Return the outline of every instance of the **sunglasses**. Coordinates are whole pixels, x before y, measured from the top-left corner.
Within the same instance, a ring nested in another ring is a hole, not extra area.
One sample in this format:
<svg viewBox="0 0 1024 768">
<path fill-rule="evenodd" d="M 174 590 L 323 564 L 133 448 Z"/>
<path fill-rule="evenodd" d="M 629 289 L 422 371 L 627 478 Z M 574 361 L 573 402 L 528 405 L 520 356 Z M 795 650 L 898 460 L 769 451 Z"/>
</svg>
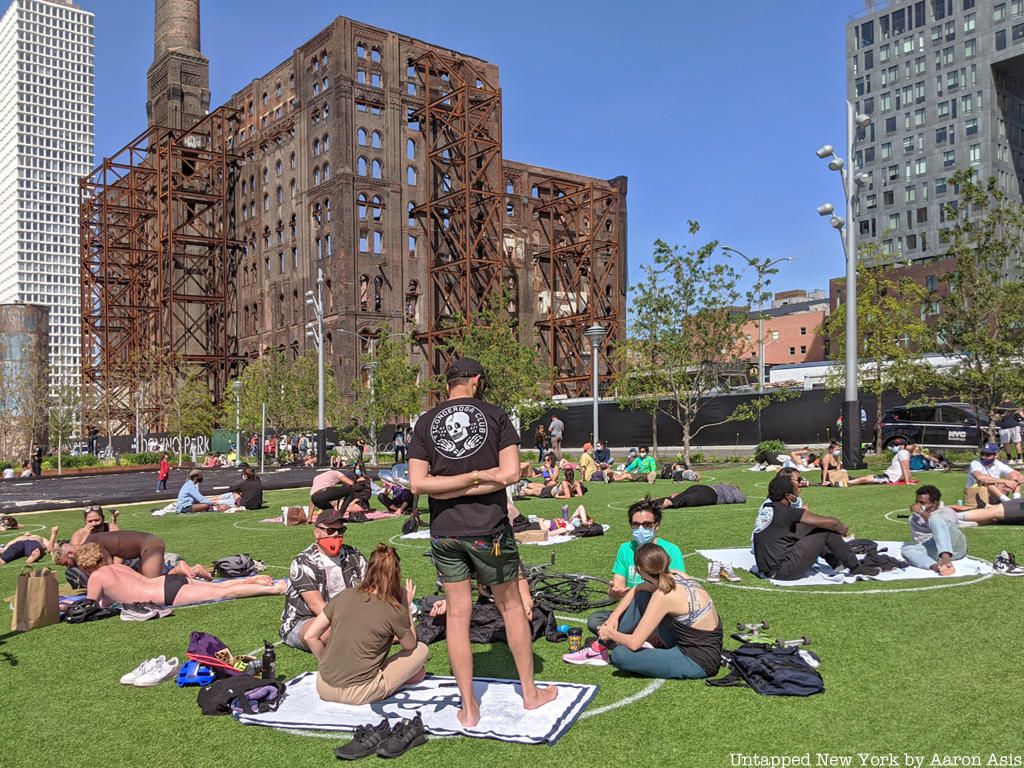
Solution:
<svg viewBox="0 0 1024 768">
<path fill-rule="evenodd" d="M 317 529 L 321 531 L 330 535 L 336 535 L 343 534 L 347 529 L 343 527 L 327 527 L 317 526 Z"/>
<path fill-rule="evenodd" d="M 651 521 L 646 521 L 644 522 L 631 522 L 630 527 L 635 530 L 641 527 L 648 530 L 653 529 L 658 523 Z"/>
</svg>

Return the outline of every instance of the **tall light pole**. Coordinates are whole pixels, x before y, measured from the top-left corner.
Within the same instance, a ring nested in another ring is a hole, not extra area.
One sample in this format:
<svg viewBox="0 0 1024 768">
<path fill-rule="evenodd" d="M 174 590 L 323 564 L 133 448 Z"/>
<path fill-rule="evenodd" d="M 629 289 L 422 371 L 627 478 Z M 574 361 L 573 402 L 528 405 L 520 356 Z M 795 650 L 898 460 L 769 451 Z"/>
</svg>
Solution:
<svg viewBox="0 0 1024 768">
<path fill-rule="evenodd" d="M 236 400 L 236 463 L 241 463 L 242 459 L 240 421 L 240 397 L 243 385 L 241 380 L 236 379 L 232 384 L 232 388 L 234 392 Z"/>
<path fill-rule="evenodd" d="M 584 335 L 590 340 L 591 346 L 592 390 L 592 438 L 595 446 L 599 440 L 599 350 L 601 342 L 607 333 L 607 328 L 595 322 L 584 331 Z"/>
<path fill-rule="evenodd" d="M 736 254 L 745 260 L 749 266 L 757 272 L 757 281 L 755 285 L 755 292 L 758 303 L 758 393 L 764 392 L 765 370 L 764 317 L 763 308 L 765 289 L 770 282 L 766 277 L 778 271 L 773 269 L 779 263 L 793 261 L 793 257 L 783 257 L 773 260 L 764 260 L 752 259 L 737 249 L 729 246 L 723 246 L 722 251 Z"/>
<path fill-rule="evenodd" d="M 326 458 L 325 418 L 325 408 L 324 333 L 324 308 L 323 297 L 324 277 L 322 269 L 318 268 L 317 289 L 315 296 L 312 291 L 305 291 L 306 304 L 312 306 L 316 320 L 308 326 L 307 336 L 313 338 L 318 354 L 318 423 L 317 446 L 317 460 L 319 465 L 324 465 Z"/>
<path fill-rule="evenodd" d="M 856 282 L 857 252 L 854 216 L 859 187 L 871 180 L 868 173 L 853 173 L 842 158 L 836 155 L 831 145 L 824 145 L 816 151 L 817 157 L 828 161 L 828 168 L 840 174 L 846 208 L 846 220 L 834 213 L 834 207 L 830 202 L 819 206 L 817 211 L 820 216 L 828 216 L 830 224 L 840 236 L 846 257 L 845 392 L 842 414 L 843 422 L 843 458 L 846 468 L 859 469 L 865 467 L 861 451 L 861 429 L 860 410 L 857 380 L 858 367 L 857 344 L 857 303 Z M 853 102 L 847 99 L 847 157 L 852 160 L 857 129 L 867 129 L 872 123 L 870 116 L 855 113 Z"/>
<path fill-rule="evenodd" d="M 373 339 L 370 340 L 370 360 L 362 366 L 368 371 L 368 383 L 370 399 L 370 428 L 371 450 L 371 464 L 377 464 L 377 428 L 375 408 L 375 372 L 378 366 L 378 362 L 374 357 Z"/>
<path fill-rule="evenodd" d="M 142 443 L 142 420 L 141 415 L 142 403 L 144 396 L 142 389 L 135 392 L 136 420 L 136 451 L 141 454 L 144 449 Z"/>
</svg>

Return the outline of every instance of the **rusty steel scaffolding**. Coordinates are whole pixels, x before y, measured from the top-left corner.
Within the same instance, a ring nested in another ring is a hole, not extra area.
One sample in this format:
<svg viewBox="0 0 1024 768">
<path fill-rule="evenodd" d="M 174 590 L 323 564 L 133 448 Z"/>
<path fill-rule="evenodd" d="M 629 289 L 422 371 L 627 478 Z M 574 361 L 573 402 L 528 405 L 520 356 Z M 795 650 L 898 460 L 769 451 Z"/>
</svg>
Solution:
<svg viewBox="0 0 1024 768">
<path fill-rule="evenodd" d="M 534 179 L 533 184 L 542 192 L 531 208 L 543 232 L 540 248 L 535 255 L 546 310 L 535 323 L 545 361 L 554 371 L 551 394 L 578 397 L 592 396 L 591 341 L 583 334 L 589 326 L 598 323 L 607 330 L 598 352 L 599 389 L 611 380 L 615 368 L 614 352 L 624 321 L 620 309 L 622 291 L 619 193 L 618 189 L 600 187 L 591 182 L 577 182 L 554 176 Z"/>
<path fill-rule="evenodd" d="M 234 239 L 232 192 L 239 157 L 231 152 L 228 141 L 240 113 L 222 106 L 187 131 L 153 126 L 80 181 L 82 403 L 84 419 L 92 425 L 102 420 L 111 434 L 133 432 L 138 397 L 143 412 L 153 414 L 174 370 L 195 365 L 206 375 L 213 400 L 219 401 L 237 362 L 237 336 L 228 325 L 235 319 L 235 273 L 240 243 Z"/>
<path fill-rule="evenodd" d="M 412 212 L 424 220 L 430 259 L 428 267 L 428 322 L 420 341 L 425 343 L 431 374 L 441 373 L 450 361 L 446 340 L 477 320 L 490 297 L 502 291 L 515 270 L 504 252 L 502 233 L 504 194 L 502 185 L 501 92 L 472 61 L 429 51 L 414 60 L 425 104 L 411 115 L 422 122 L 427 158 L 426 200 Z"/>
</svg>

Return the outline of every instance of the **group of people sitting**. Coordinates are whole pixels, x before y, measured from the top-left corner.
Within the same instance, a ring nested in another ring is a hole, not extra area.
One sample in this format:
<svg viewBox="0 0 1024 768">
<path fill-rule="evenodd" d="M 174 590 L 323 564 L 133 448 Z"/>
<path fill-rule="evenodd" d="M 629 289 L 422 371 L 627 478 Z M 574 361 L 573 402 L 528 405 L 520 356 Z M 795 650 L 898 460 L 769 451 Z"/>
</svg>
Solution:
<svg viewBox="0 0 1024 768">
<path fill-rule="evenodd" d="M 197 468 L 190 470 L 187 481 L 180 487 L 175 504 L 175 510 L 182 514 L 197 513 L 213 511 L 220 512 L 235 512 L 244 509 L 251 510 L 263 507 L 263 491 L 262 482 L 252 467 L 243 467 L 239 481 L 229 487 L 227 492 L 211 497 L 204 495 L 199 487 L 204 478 L 202 470 Z"/>
</svg>

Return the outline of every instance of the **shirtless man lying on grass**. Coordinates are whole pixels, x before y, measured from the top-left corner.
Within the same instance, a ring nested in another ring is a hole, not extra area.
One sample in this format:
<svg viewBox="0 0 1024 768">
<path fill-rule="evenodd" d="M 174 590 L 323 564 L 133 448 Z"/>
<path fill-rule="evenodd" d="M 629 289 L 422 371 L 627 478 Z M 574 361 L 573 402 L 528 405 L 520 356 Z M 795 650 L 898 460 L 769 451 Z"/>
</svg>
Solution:
<svg viewBox="0 0 1024 768">
<path fill-rule="evenodd" d="M 86 543 L 78 551 L 75 562 L 89 574 L 87 597 L 100 602 L 101 606 L 106 607 L 114 603 L 151 603 L 159 605 L 176 606 L 230 598 L 283 594 L 288 586 L 286 582 L 275 583 L 271 577 L 263 575 L 220 582 L 200 582 L 179 574 L 171 574 L 154 578 L 146 577 L 125 565 L 115 564 L 103 565 L 103 552 L 98 545 Z"/>
</svg>

